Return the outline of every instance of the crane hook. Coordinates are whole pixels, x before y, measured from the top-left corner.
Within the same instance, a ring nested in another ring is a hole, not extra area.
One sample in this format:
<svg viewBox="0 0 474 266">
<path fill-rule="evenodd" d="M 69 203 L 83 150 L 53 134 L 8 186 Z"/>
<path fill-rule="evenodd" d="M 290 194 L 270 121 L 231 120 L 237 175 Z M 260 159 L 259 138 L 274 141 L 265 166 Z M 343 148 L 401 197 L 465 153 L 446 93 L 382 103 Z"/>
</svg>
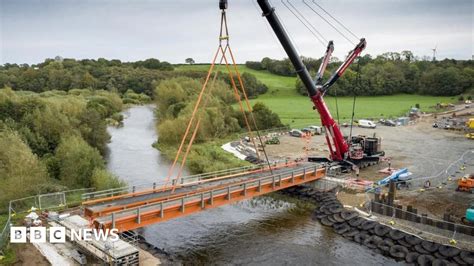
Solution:
<svg viewBox="0 0 474 266">
<path fill-rule="evenodd" d="M 228 5 L 227 0 L 219 0 L 219 8 L 222 10 L 228 9 L 227 8 Z"/>
</svg>

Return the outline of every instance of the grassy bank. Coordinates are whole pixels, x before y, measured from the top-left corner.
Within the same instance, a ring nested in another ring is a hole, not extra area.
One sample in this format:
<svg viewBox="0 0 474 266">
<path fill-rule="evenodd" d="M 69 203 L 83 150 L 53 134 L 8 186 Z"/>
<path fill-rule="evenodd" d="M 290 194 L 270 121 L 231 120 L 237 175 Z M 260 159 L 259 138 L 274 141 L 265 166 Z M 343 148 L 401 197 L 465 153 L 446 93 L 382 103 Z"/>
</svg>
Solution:
<svg viewBox="0 0 474 266">
<path fill-rule="evenodd" d="M 248 162 L 238 159 L 230 153 L 225 151 L 220 147 L 224 144 L 238 137 L 234 137 L 229 137 L 225 139 L 221 139 L 210 141 L 203 143 L 193 144 L 191 151 L 187 158 L 186 169 L 192 174 L 206 173 L 226 169 L 234 168 L 249 165 Z M 155 148 L 159 149 L 162 155 L 171 160 L 174 160 L 177 151 L 177 147 L 173 145 L 155 144 Z"/>
<path fill-rule="evenodd" d="M 265 94 L 260 96 L 256 99 L 251 100 L 252 104 L 258 101 L 262 102 L 279 115 L 283 123 L 293 126 L 301 126 L 311 124 L 320 124 L 318 112 L 312 110 L 312 104 L 308 98 L 300 95 L 296 92 L 295 87 L 296 78 L 280 76 L 272 74 L 267 71 L 259 71 L 250 69 L 242 65 L 239 65 L 239 71 L 253 74 L 261 81 L 269 87 L 269 91 Z M 400 94 L 401 95 L 379 96 L 361 96 L 356 99 L 355 117 L 360 119 L 363 118 L 394 117 L 404 115 L 414 104 L 419 104 L 422 110 L 426 112 L 433 111 L 432 106 L 439 102 L 443 102 L 447 103 L 456 101 L 456 97 L 443 97 Z M 338 97 L 339 116 L 342 122 L 350 120 L 352 112 L 353 97 Z M 183 65 L 176 68 L 179 70 L 198 70 L 207 71 L 210 65 Z M 336 105 L 334 97 L 326 97 L 326 101 L 329 108 L 334 117 L 337 118 Z M 220 66 L 216 70 L 226 71 L 225 68 Z"/>
</svg>

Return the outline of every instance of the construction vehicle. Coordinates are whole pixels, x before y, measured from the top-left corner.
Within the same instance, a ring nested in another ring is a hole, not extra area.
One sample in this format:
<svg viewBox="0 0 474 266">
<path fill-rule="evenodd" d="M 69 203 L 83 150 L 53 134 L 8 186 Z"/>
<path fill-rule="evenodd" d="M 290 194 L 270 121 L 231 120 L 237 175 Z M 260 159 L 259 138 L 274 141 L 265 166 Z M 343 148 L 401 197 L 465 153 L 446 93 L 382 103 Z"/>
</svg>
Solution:
<svg viewBox="0 0 474 266">
<path fill-rule="evenodd" d="M 329 158 L 308 157 L 309 161 L 323 162 L 328 163 L 335 162 L 340 165 L 342 165 L 347 169 L 353 169 L 378 163 L 384 152 L 379 149 L 381 140 L 377 138 L 368 138 L 364 136 L 359 136 L 354 139 L 352 136 L 345 138 L 342 133 L 338 124 L 332 117 L 324 100 L 324 96 L 330 87 L 337 81 L 356 58 L 366 48 L 366 41 L 363 37 L 351 52 L 350 51 L 346 59 L 331 76 L 327 82 L 323 83 L 323 75 L 329 62 L 331 56 L 334 49 L 333 41 L 329 41 L 326 51 L 314 80 L 313 80 L 294 47 L 275 12 L 275 8 L 271 6 L 268 0 L 257 0 L 258 4 L 263 12 L 263 16 L 266 18 L 288 56 L 307 91 L 310 98 L 314 105 L 313 109 L 317 110 L 321 119 L 321 123 L 325 130 L 326 138 L 330 153 Z M 366 148 L 371 148 L 370 152 Z"/>
<path fill-rule="evenodd" d="M 461 218 L 463 224 L 469 225 L 474 226 L 474 202 L 471 202 L 469 207 L 467 208 L 465 216 Z"/>
<path fill-rule="evenodd" d="M 474 174 L 469 174 L 471 175 L 467 175 L 458 180 L 458 186 L 456 190 L 458 191 L 469 192 L 474 194 Z"/>
</svg>

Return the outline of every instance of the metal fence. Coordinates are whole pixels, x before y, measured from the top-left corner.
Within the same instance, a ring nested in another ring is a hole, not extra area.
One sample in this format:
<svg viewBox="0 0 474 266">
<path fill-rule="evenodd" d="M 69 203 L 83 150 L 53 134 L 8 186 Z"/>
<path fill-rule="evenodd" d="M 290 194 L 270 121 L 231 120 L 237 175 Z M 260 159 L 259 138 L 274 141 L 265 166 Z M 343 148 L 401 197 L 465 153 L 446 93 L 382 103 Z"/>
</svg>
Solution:
<svg viewBox="0 0 474 266">
<path fill-rule="evenodd" d="M 32 211 L 39 210 L 54 210 L 58 211 L 73 207 L 79 206 L 82 201 L 82 194 L 90 192 L 94 190 L 94 188 L 84 188 L 82 189 L 68 190 L 66 191 L 42 194 L 13 200 L 9 201 L 7 222 L 3 225 L 0 237 L 0 250 L 4 248 L 9 241 L 10 226 L 23 220 L 26 215 Z"/>
<path fill-rule="evenodd" d="M 447 168 L 434 175 L 430 176 L 419 176 L 414 178 L 409 181 L 411 188 L 416 189 L 421 187 L 425 188 L 430 187 L 435 187 L 444 185 L 447 182 L 456 179 L 456 174 L 460 173 L 461 169 L 463 169 L 467 163 L 472 163 L 474 160 L 474 150 L 466 150 L 460 157 L 460 158 L 450 163 Z"/>
<path fill-rule="evenodd" d="M 11 223 L 11 217 L 9 216 L 7 220 L 0 233 L 0 251 L 8 244 L 9 240 L 9 235 Z"/>
<path fill-rule="evenodd" d="M 462 177 L 456 176 L 465 168 L 466 164 L 473 165 L 474 161 L 474 150 L 466 150 L 460 157 L 460 158 L 452 162 L 444 169 L 440 171 L 434 175 L 428 176 L 420 174 L 414 175 L 414 177 L 408 180 L 399 181 L 393 181 L 399 189 L 415 190 L 422 189 L 431 189 L 438 188 L 444 186 L 449 182 L 455 181 Z M 378 186 L 373 185 L 375 186 L 366 192 L 373 192 L 377 190 Z"/>
<path fill-rule="evenodd" d="M 463 243 L 467 245 L 462 248 L 468 248 L 473 249 L 472 244 L 474 241 L 474 227 L 472 226 L 461 224 L 452 221 L 450 215 L 445 215 L 443 219 L 431 217 L 426 214 L 419 214 L 417 210 L 411 206 L 404 207 L 400 205 L 396 205 L 392 206 L 381 202 L 371 201 L 366 212 L 379 214 L 383 215 L 378 217 L 388 221 L 397 221 L 396 223 L 400 226 L 408 230 L 413 230 L 413 233 L 421 233 L 424 237 L 432 238 L 438 242 L 448 244 Z"/>
</svg>

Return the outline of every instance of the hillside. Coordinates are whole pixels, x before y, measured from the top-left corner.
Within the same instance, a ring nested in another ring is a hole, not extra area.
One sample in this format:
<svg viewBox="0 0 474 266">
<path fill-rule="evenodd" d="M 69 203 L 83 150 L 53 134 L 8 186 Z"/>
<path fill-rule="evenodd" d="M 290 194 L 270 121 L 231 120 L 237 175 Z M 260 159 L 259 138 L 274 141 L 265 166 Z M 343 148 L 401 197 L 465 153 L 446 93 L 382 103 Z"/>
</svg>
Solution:
<svg viewBox="0 0 474 266">
<path fill-rule="evenodd" d="M 283 123 L 293 126 L 303 126 L 311 124 L 320 124 L 319 116 L 316 112 L 312 110 L 312 104 L 308 98 L 300 95 L 296 92 L 295 87 L 296 78 L 280 76 L 272 74 L 267 71 L 259 71 L 250 69 L 243 65 L 239 65 L 239 71 L 253 74 L 261 81 L 269 87 L 269 91 L 265 94 L 260 96 L 256 99 L 251 100 L 252 104 L 258 101 L 265 103 L 270 109 L 278 113 Z M 355 118 L 377 118 L 382 116 L 387 117 L 404 115 L 409 109 L 416 104 L 420 105 L 422 111 L 433 111 L 432 106 L 439 102 L 454 102 L 457 97 L 445 97 L 399 94 L 400 95 L 382 96 L 362 96 L 356 98 Z M 353 97 L 338 97 L 339 115 L 341 121 L 349 121 L 351 116 L 352 111 Z M 198 70 L 207 71 L 210 65 L 182 65 L 175 68 L 178 70 Z M 337 118 L 336 105 L 335 98 L 327 96 L 326 101 L 328 106 L 335 119 Z M 216 70 L 226 71 L 225 66 L 218 66 Z"/>
</svg>

